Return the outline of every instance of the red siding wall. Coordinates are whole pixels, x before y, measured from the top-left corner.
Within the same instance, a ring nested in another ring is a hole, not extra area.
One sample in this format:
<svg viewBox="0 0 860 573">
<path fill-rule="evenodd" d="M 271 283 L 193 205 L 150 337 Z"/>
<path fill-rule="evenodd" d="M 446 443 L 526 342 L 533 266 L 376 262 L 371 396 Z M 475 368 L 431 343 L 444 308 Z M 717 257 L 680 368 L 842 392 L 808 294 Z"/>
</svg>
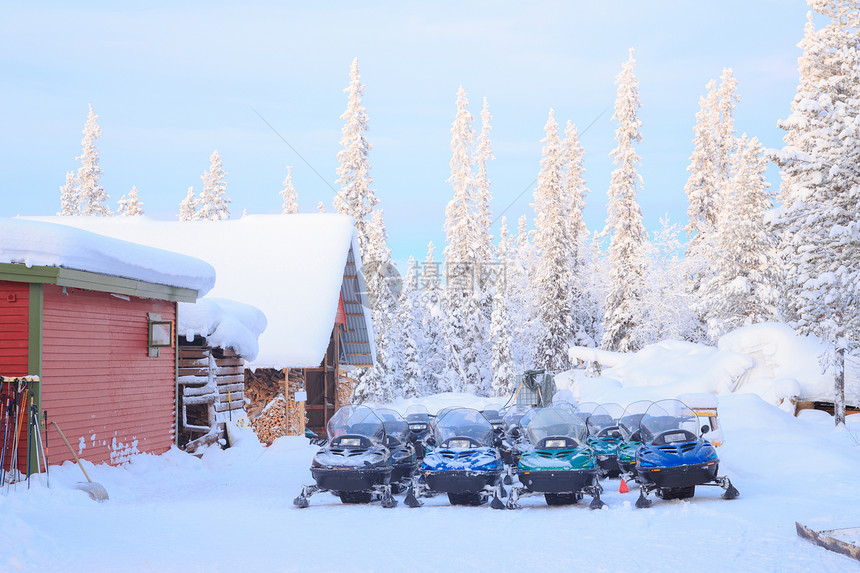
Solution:
<svg viewBox="0 0 860 573">
<path fill-rule="evenodd" d="M 29 297 L 29 284 L 23 283 L 0 281 L 0 376 L 24 376 L 28 374 Z M 19 467 L 26 468 L 26 443 L 27 437 L 26 426 L 24 423 L 19 438 Z M 5 469 L 9 468 L 9 461 L 12 450 L 12 441 L 11 434 L 7 440 L 6 464 Z M 4 420 L 5 411 L 0 419 Z M 0 449 L 2 449 L 2 441 L 0 441 Z"/>
<path fill-rule="evenodd" d="M 29 285 L 25 283 L 20 283 L 0 281 L 0 375 L 7 376 L 20 376 L 27 375 L 28 361 L 29 289 Z"/>
<path fill-rule="evenodd" d="M 176 303 L 131 297 L 127 300 L 105 293 L 68 288 L 65 294 L 60 287 L 44 285 L 44 302 L 42 374 L 42 408 L 48 412 L 49 420 L 56 420 L 81 458 L 94 463 L 122 463 L 131 454 L 139 452 L 162 453 L 171 447 L 174 437 L 175 348 L 161 348 L 159 357 L 148 357 L 148 313 L 159 313 L 163 320 L 175 320 Z M 51 463 L 58 463 L 72 457 L 51 429 Z"/>
</svg>

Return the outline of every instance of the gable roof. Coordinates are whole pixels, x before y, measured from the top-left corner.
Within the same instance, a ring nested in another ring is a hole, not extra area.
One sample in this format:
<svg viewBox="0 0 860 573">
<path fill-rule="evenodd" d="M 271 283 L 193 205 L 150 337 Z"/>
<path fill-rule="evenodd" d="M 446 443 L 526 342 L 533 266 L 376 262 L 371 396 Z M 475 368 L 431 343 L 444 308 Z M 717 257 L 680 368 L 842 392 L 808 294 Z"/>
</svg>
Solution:
<svg viewBox="0 0 860 573">
<path fill-rule="evenodd" d="M 259 354 L 247 365 L 252 368 L 314 367 L 319 365 L 326 351 L 341 295 L 348 316 L 346 337 L 347 362 L 358 365 L 370 365 L 374 354 L 372 325 L 361 275 L 361 265 L 353 218 L 344 215 L 332 214 L 297 214 L 293 215 L 250 215 L 240 219 L 220 221 L 159 221 L 144 217 L 33 217 L 37 220 L 65 224 L 109 236 L 190 255 L 207 261 L 216 268 L 217 279 L 209 295 L 254 305 L 265 314 L 268 325 L 259 338 Z"/>
</svg>

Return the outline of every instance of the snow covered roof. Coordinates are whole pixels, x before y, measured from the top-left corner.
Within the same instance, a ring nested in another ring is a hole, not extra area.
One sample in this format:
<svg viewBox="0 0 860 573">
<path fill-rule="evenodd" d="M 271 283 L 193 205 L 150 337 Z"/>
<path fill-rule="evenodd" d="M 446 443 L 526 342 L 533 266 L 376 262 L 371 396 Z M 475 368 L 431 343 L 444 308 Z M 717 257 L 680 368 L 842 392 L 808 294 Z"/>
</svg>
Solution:
<svg viewBox="0 0 860 573">
<path fill-rule="evenodd" d="M 298 214 L 294 215 L 253 215 L 234 220 L 216 221 L 159 221 L 144 217 L 35 217 L 31 219 L 63 224 L 155 247 L 171 250 L 204 259 L 213 265 L 217 272 L 217 280 L 210 295 L 253 305 L 264 313 L 269 324 L 259 338 L 259 352 L 249 367 L 314 367 L 319 365 L 326 351 L 337 311 L 339 296 L 343 291 L 348 321 L 347 338 L 350 363 L 366 363 L 372 355 L 372 325 L 366 303 L 357 298 L 350 303 L 346 297 L 361 297 L 364 290 L 358 283 L 361 267 L 360 256 L 354 256 L 354 268 L 348 265 L 351 250 L 357 255 L 358 249 L 353 218 L 344 215 L 330 214 Z"/>
<path fill-rule="evenodd" d="M 0 223 L 0 263 L 19 264 L 27 268 L 38 267 L 54 267 L 129 279 L 157 285 L 162 285 L 197 291 L 189 296 L 179 297 L 191 300 L 208 292 L 215 282 L 215 269 L 209 264 L 197 258 L 101 235 L 49 222 L 7 218 L 1 218 Z"/>
<path fill-rule="evenodd" d="M 250 362 L 255 359 L 259 350 L 258 338 L 268 325 L 264 313 L 253 306 L 226 299 L 211 297 L 205 297 L 194 303 L 179 303 L 177 333 L 191 342 L 197 335 L 205 338 L 210 347 L 231 348 Z"/>
</svg>

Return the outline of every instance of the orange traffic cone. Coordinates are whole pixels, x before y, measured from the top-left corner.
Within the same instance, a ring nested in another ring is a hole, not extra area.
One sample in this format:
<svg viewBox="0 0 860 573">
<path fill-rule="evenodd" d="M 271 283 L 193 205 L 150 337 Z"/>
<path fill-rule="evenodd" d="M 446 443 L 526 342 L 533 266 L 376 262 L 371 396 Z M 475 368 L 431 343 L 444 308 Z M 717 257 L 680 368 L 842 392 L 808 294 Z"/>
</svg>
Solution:
<svg viewBox="0 0 860 573">
<path fill-rule="evenodd" d="M 619 487 L 619 493 L 628 493 L 629 489 L 627 485 L 626 480 L 622 479 L 621 479 Z"/>
</svg>

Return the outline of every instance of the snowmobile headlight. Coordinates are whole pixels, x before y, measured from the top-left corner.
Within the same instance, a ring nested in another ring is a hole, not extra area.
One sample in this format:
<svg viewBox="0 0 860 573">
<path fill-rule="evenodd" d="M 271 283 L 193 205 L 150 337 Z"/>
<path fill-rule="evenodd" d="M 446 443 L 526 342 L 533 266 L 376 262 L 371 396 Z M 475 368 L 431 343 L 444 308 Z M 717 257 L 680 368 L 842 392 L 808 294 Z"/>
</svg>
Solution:
<svg viewBox="0 0 860 573">
<path fill-rule="evenodd" d="M 606 461 L 610 459 L 612 457 L 609 455 L 598 455 L 597 458 L 601 461 Z"/>
<path fill-rule="evenodd" d="M 422 431 L 427 428 L 427 424 L 409 424 L 409 429 L 413 431 Z"/>
<path fill-rule="evenodd" d="M 345 446 L 356 446 L 356 447 L 361 445 L 361 439 L 359 438 L 344 438 L 340 440 L 340 445 Z"/>
<path fill-rule="evenodd" d="M 545 444 L 545 447 L 549 449 L 556 448 L 561 448 L 565 447 L 566 444 L 565 440 L 547 440 Z"/>
</svg>

